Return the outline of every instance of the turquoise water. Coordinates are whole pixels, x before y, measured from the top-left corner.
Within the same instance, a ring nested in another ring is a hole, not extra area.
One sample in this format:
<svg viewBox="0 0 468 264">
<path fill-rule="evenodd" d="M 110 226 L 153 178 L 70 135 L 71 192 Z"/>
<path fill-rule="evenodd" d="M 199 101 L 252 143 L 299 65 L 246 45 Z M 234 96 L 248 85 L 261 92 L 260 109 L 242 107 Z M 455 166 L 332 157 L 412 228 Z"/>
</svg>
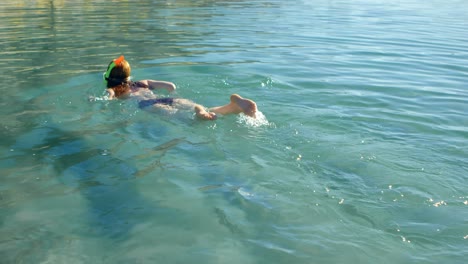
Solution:
<svg viewBox="0 0 468 264">
<path fill-rule="evenodd" d="M 5 1 L 0 4 L 1 125 L 0 263 L 464 263 L 468 254 L 468 153 L 467 149 L 468 129 L 468 1 L 385 1 L 381 0 L 297 1 Z M 208 107 L 225 103 L 233 92 L 256 100 L 262 115 L 257 122 L 242 116 L 225 116 L 214 122 L 195 121 L 190 113 L 158 114 L 141 111 L 131 101 L 89 102 L 87 97 L 103 95 L 102 73 L 110 60 L 123 53 L 132 66 L 134 79 L 156 79 L 172 81 L 179 87 L 174 96 L 191 99 Z"/>
</svg>

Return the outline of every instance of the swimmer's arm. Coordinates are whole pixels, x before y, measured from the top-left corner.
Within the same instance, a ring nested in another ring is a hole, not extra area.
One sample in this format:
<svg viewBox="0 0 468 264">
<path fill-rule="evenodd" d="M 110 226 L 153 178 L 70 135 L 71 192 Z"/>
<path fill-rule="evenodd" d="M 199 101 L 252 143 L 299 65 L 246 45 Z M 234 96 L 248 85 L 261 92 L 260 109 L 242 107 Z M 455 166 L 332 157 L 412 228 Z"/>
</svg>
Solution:
<svg viewBox="0 0 468 264">
<path fill-rule="evenodd" d="M 113 89 L 106 89 L 107 93 L 108 93 L 107 98 L 109 100 L 117 99 L 116 98 L 115 93 Z"/>
<path fill-rule="evenodd" d="M 146 83 L 147 87 L 151 90 L 158 89 L 165 89 L 169 92 L 173 92 L 176 88 L 175 84 L 171 82 L 163 81 L 149 80 L 145 80 L 140 82 Z"/>
</svg>

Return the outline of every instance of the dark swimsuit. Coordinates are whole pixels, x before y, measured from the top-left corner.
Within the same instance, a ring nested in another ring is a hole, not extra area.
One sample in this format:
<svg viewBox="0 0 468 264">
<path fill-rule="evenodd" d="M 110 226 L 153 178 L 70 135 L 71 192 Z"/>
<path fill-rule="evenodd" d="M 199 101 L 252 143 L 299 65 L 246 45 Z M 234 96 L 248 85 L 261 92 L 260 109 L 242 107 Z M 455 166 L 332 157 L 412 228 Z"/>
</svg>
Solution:
<svg viewBox="0 0 468 264">
<path fill-rule="evenodd" d="M 152 99 L 148 99 L 139 101 L 138 104 L 139 108 L 143 108 L 157 104 L 169 105 L 170 106 L 173 104 L 174 100 L 173 98 L 156 98 Z M 148 86 L 140 81 L 132 82 L 134 81 L 130 81 L 127 83 L 131 86 L 129 87 L 145 88 L 149 88 Z"/>
<path fill-rule="evenodd" d="M 174 100 L 173 98 L 158 98 L 154 99 L 150 99 L 144 100 L 139 101 L 138 106 L 139 104 L 139 108 L 143 108 L 157 104 L 169 105 L 170 106 L 173 104 Z"/>
</svg>

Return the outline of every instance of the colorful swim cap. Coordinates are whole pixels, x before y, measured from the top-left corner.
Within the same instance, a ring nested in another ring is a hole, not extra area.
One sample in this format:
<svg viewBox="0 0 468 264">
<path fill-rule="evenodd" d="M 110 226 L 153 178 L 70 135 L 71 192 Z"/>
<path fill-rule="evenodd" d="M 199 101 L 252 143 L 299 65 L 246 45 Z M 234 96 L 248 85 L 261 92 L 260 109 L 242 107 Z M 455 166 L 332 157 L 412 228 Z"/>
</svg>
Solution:
<svg viewBox="0 0 468 264">
<path fill-rule="evenodd" d="M 116 59 L 114 59 L 110 65 L 109 65 L 107 70 L 104 74 L 103 76 L 105 81 L 107 81 L 113 68 L 120 65 L 124 59 L 124 56 L 122 55 Z"/>
</svg>

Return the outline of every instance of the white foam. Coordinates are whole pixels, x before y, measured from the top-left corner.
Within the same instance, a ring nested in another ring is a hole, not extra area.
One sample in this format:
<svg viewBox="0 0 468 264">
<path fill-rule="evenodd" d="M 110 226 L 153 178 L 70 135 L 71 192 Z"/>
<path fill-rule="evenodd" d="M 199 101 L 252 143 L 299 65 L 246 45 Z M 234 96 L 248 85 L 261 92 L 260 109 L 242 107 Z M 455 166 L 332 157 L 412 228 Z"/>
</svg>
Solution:
<svg viewBox="0 0 468 264">
<path fill-rule="evenodd" d="M 237 123 L 242 124 L 244 124 L 249 127 L 257 127 L 266 126 L 270 125 L 270 124 L 266 117 L 262 112 L 258 111 L 256 113 L 256 118 L 253 118 L 243 114 L 238 115 L 237 122 Z"/>
</svg>

